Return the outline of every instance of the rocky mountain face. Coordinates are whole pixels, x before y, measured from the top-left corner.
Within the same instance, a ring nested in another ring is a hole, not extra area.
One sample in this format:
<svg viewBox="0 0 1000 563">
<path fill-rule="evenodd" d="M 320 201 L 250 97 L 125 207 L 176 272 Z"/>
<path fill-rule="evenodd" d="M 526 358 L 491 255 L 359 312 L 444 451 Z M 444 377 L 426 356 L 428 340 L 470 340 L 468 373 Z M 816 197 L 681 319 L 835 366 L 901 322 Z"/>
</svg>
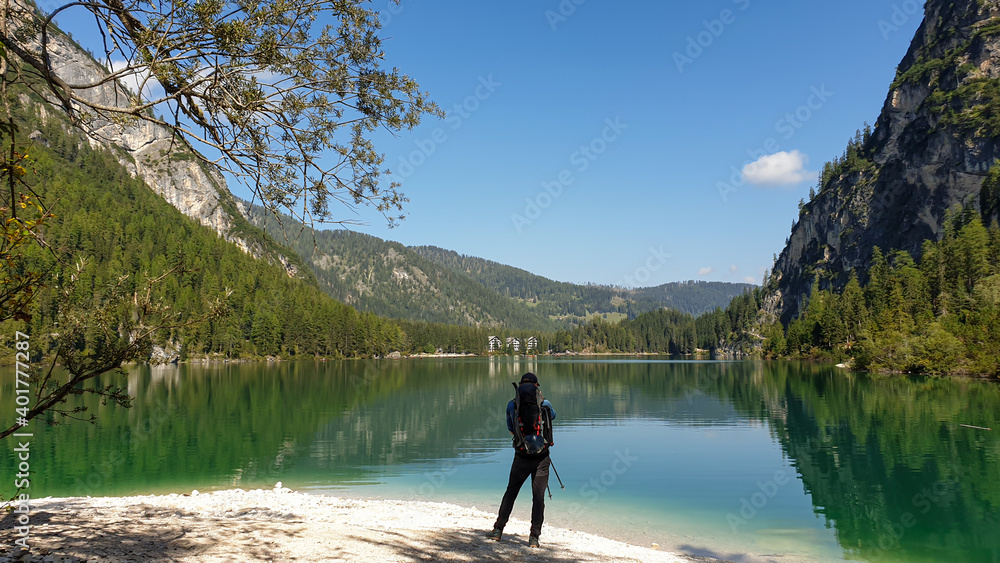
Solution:
<svg viewBox="0 0 1000 563">
<path fill-rule="evenodd" d="M 984 211 L 984 220 L 990 222 L 997 206 L 986 203 L 987 194 L 981 194 L 984 179 L 1000 154 L 1000 0 L 928 0 L 925 17 L 900 65 L 874 129 L 859 133 L 842 157 L 826 165 L 817 195 L 804 206 L 773 272 L 777 288 L 769 300 L 784 322 L 796 317 L 817 277 L 822 288 L 841 288 L 854 268 L 863 282 L 875 246 L 885 252 L 902 249 L 918 257 L 923 241 L 942 237 L 946 214 L 963 207 Z"/>
<path fill-rule="evenodd" d="M 224 239 L 235 244 L 256 258 L 263 258 L 283 265 L 290 275 L 296 275 L 299 269 L 294 260 L 275 250 L 275 246 L 246 222 L 239 204 L 230 194 L 225 179 L 218 171 L 201 160 L 186 142 L 173 136 L 170 129 L 139 119 L 114 123 L 100 118 L 86 122 L 87 139 L 92 146 L 103 146 L 118 154 L 120 163 L 134 176 L 140 177 L 158 194 L 184 214 L 213 229 Z M 99 83 L 108 71 L 61 30 L 48 33 L 46 52 L 57 76 L 67 84 L 80 85 Z M 109 81 L 94 87 L 75 90 L 89 101 L 110 107 L 123 107 L 130 94 L 121 84 Z M 35 104 L 42 119 L 65 119 L 62 111 L 22 94 L 19 101 L 25 104 Z M 37 53 L 43 52 L 39 34 L 22 33 L 24 48 Z M 14 5 L 24 16 L 21 20 L 22 30 L 27 30 L 34 7 L 19 0 L 14 0 Z"/>
</svg>

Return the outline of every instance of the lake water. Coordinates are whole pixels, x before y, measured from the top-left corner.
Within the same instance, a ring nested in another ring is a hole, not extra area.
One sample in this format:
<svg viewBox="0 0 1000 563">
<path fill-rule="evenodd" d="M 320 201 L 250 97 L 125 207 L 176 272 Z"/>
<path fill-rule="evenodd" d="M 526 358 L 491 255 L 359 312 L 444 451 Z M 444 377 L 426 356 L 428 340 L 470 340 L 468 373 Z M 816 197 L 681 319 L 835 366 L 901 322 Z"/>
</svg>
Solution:
<svg viewBox="0 0 1000 563">
<path fill-rule="evenodd" d="M 130 411 L 79 397 L 98 417 L 97 423 L 33 424 L 31 496 L 99 496 L 273 487 L 277 480 L 298 491 L 353 497 L 377 497 L 449 502 L 496 512 L 513 455 L 502 414 L 521 372 L 534 371 L 557 412 L 552 458 L 566 490 L 552 477 L 546 524 L 596 532 L 645 545 L 738 560 L 747 552 L 778 561 L 1000 562 L 1000 421 L 1000 389 L 990 382 L 858 375 L 830 367 L 791 363 L 680 361 L 637 359 L 500 359 L 475 358 L 138 367 L 128 376 L 128 391 L 137 398 Z M 10 496 L 15 469 L 14 442 L 0 443 L 0 493 Z M 0 371 L 0 406 L 13 413 L 13 373 Z M 513 516 L 529 520 L 530 488 L 523 489 Z"/>
</svg>

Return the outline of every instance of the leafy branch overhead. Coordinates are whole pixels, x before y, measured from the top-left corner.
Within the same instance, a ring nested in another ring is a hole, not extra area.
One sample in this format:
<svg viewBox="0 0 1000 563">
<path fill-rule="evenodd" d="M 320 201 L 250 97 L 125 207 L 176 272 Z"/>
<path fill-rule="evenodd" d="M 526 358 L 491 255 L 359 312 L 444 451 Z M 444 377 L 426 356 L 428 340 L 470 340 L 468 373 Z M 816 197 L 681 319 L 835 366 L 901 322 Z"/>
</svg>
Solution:
<svg viewBox="0 0 1000 563">
<path fill-rule="evenodd" d="M 13 140 L 16 130 L 13 121 L 0 122 L 0 135 L 8 135 L 11 139 L 10 146 L 0 152 L 0 323 L 9 319 L 21 321 L 30 320 L 30 307 L 46 272 L 26 266 L 23 259 L 23 251 L 33 243 L 42 248 L 48 248 L 43 232 L 46 223 L 55 216 L 43 207 L 37 195 L 22 179 L 32 168 L 33 161 L 26 151 L 19 150 Z M 0 85 L 0 96 L 6 99 L 6 85 Z"/>
<path fill-rule="evenodd" d="M 212 162 L 243 181 L 272 213 L 281 210 L 308 222 L 337 221 L 330 202 L 340 202 L 352 211 L 367 204 L 375 207 L 392 224 L 401 217 L 405 198 L 398 183 L 384 178 L 383 157 L 374 147 L 371 134 L 381 128 L 394 133 L 417 125 L 424 114 L 444 116 L 413 79 L 395 69 L 384 68 L 377 12 L 363 7 L 363 0 L 212 0 L 163 2 L 110 0 L 69 2 L 45 16 L 17 0 L 4 7 L 0 44 L 17 63 L 10 66 L 26 84 L 59 103 L 77 124 L 94 135 L 110 124 L 125 128 L 155 122 L 218 158 Z M 62 33 L 53 25 L 53 17 L 74 11 L 88 12 L 103 38 L 102 68 L 95 78 L 76 83 L 59 68 L 57 37 Z"/>
</svg>

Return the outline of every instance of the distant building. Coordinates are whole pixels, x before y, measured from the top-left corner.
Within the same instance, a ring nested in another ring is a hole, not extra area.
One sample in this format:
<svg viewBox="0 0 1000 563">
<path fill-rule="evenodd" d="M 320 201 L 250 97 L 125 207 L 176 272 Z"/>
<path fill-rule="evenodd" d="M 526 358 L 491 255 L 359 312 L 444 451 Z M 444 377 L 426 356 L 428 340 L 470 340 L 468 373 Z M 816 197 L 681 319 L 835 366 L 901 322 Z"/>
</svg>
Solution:
<svg viewBox="0 0 1000 563">
<path fill-rule="evenodd" d="M 525 350 L 528 351 L 533 350 L 537 350 L 538 346 L 538 339 L 535 337 L 529 337 L 526 342 L 525 346 Z"/>
<path fill-rule="evenodd" d="M 520 341 L 516 338 L 512 337 L 508 337 L 506 341 L 507 347 L 512 349 L 515 353 L 516 352 L 520 351 L 520 347 L 521 345 Z"/>
<path fill-rule="evenodd" d="M 488 346 L 489 352 L 494 352 L 499 351 L 503 348 L 502 341 L 498 337 L 494 336 L 489 336 Z"/>
</svg>

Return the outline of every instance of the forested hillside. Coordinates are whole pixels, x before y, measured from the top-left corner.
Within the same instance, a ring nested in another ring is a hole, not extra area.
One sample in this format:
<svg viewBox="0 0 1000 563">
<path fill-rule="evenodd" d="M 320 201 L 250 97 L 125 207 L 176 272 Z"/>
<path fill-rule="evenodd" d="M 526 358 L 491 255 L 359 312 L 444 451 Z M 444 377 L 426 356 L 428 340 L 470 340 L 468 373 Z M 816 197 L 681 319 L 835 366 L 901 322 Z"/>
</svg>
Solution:
<svg viewBox="0 0 1000 563">
<path fill-rule="evenodd" d="M 697 318 L 669 311 L 648 313 L 620 325 L 597 322 L 558 335 L 555 340 L 562 347 L 580 350 L 627 352 L 688 353 L 698 348 L 729 354 L 777 357 L 801 357 L 852 362 L 856 369 L 879 372 L 947 374 L 1000 377 L 1000 226 L 995 220 L 987 230 L 978 211 L 970 207 L 950 214 L 942 241 L 925 241 L 918 261 L 905 251 L 893 251 L 886 256 L 876 246 L 866 283 L 862 284 L 853 272 L 843 291 L 822 290 L 816 281 L 802 313 L 785 328 L 766 312 L 767 296 L 778 283 L 772 276 L 767 286 L 749 291 L 736 299 L 726 308 Z M 986 184 L 1000 186 L 1000 166 Z"/>
<path fill-rule="evenodd" d="M 258 207 L 250 207 L 248 213 L 251 221 L 287 245 L 308 264 L 323 290 L 333 298 L 365 311 L 391 318 L 471 326 L 541 330 L 554 330 L 563 325 L 535 308 L 492 290 L 467 277 L 438 266 L 401 244 L 346 230 L 314 230 L 284 216 L 281 223 Z"/>
<path fill-rule="evenodd" d="M 529 303 L 538 310 L 556 318 L 571 317 L 582 321 L 597 313 L 620 313 L 631 319 L 640 313 L 665 308 L 696 315 L 726 305 L 735 297 L 751 286 L 750 284 L 696 281 L 669 283 L 654 287 L 632 289 L 593 284 L 583 285 L 554 281 L 524 270 L 477 257 L 467 256 L 433 246 L 422 246 L 412 248 L 419 254 L 447 268 L 465 275 L 500 293 Z"/>
<path fill-rule="evenodd" d="M 415 252 L 441 266 L 470 278 L 502 295 L 528 303 L 541 313 L 556 318 L 583 320 L 596 313 L 618 313 L 630 316 L 658 307 L 652 302 L 636 303 L 627 296 L 625 291 L 597 285 L 580 285 L 564 282 L 556 282 L 521 269 L 480 258 L 462 255 L 452 251 L 432 246 L 420 246 L 412 248 Z"/>
<path fill-rule="evenodd" d="M 602 353 L 691 354 L 701 351 L 727 355 L 736 355 L 748 352 L 743 346 L 743 341 L 758 318 L 761 288 L 753 288 L 736 297 L 725 310 L 720 309 L 695 317 L 689 314 L 666 309 L 645 313 L 634 319 L 617 324 L 596 320 L 570 330 L 557 332 L 553 337 L 554 351 L 567 351 Z"/>
<path fill-rule="evenodd" d="M 321 231 L 307 227 L 287 217 L 280 221 L 256 207 L 248 207 L 250 220 L 297 253 L 312 269 L 322 289 L 336 299 L 363 310 L 391 318 L 472 326 L 481 325 L 495 329 L 550 331 L 583 322 L 596 315 L 631 318 L 641 313 L 665 307 L 696 314 L 722 306 L 751 285 L 714 282 L 683 282 L 633 290 L 595 285 L 581 285 L 553 281 L 517 268 L 435 247 L 406 247 L 398 243 L 346 230 Z"/>
<path fill-rule="evenodd" d="M 915 260 L 905 251 L 892 251 L 887 257 L 876 247 L 865 286 L 853 274 L 842 291 L 814 289 L 801 316 L 790 324 L 784 339 L 772 338 L 765 346 L 774 353 L 808 356 L 827 356 L 839 359 L 853 357 L 857 368 L 871 371 L 1000 376 L 1000 228 L 995 221 L 988 230 L 976 211 L 969 209 L 948 220 L 943 240 L 924 242 L 920 259 Z"/>
<path fill-rule="evenodd" d="M 256 259 L 168 204 L 140 179 L 131 176 L 119 162 L 121 155 L 91 147 L 77 131 L 69 132 L 66 121 L 51 115 L 44 123 L 30 107 L 12 103 L 18 119 L 17 145 L 26 148 L 34 164 L 24 179 L 57 215 L 46 227 L 45 239 L 55 252 L 46 252 L 30 246 L 26 269 L 53 271 L 52 282 L 38 293 L 27 330 L 36 336 L 57 332 L 55 307 L 59 288 L 80 259 L 87 261 L 79 283 L 90 292 L 96 306 L 109 286 L 125 275 L 127 287 L 138 290 L 142 276 L 160 276 L 179 263 L 185 271 L 166 277 L 155 289 L 155 299 L 169 306 L 179 324 L 202 314 L 210 301 L 221 297 L 229 306 L 228 316 L 160 336 L 158 344 L 177 349 L 181 357 L 216 355 L 223 357 L 254 357 L 270 355 L 347 357 L 382 354 L 407 348 L 403 331 L 394 323 L 335 302 L 318 289 L 310 273 L 303 267 L 303 278 L 291 278 L 283 266 Z M 263 246 L 273 245 L 266 235 L 243 223 L 243 237 L 254 237 Z M 12 320 L 3 333 L 11 336 L 14 331 Z"/>
<path fill-rule="evenodd" d="M 684 282 L 672 282 L 653 287 L 637 288 L 628 292 L 637 303 L 654 303 L 656 306 L 646 310 L 652 311 L 661 308 L 665 308 L 686 313 L 697 316 L 728 305 L 734 298 L 755 287 L 753 284 L 698 281 L 693 280 Z"/>
</svg>

